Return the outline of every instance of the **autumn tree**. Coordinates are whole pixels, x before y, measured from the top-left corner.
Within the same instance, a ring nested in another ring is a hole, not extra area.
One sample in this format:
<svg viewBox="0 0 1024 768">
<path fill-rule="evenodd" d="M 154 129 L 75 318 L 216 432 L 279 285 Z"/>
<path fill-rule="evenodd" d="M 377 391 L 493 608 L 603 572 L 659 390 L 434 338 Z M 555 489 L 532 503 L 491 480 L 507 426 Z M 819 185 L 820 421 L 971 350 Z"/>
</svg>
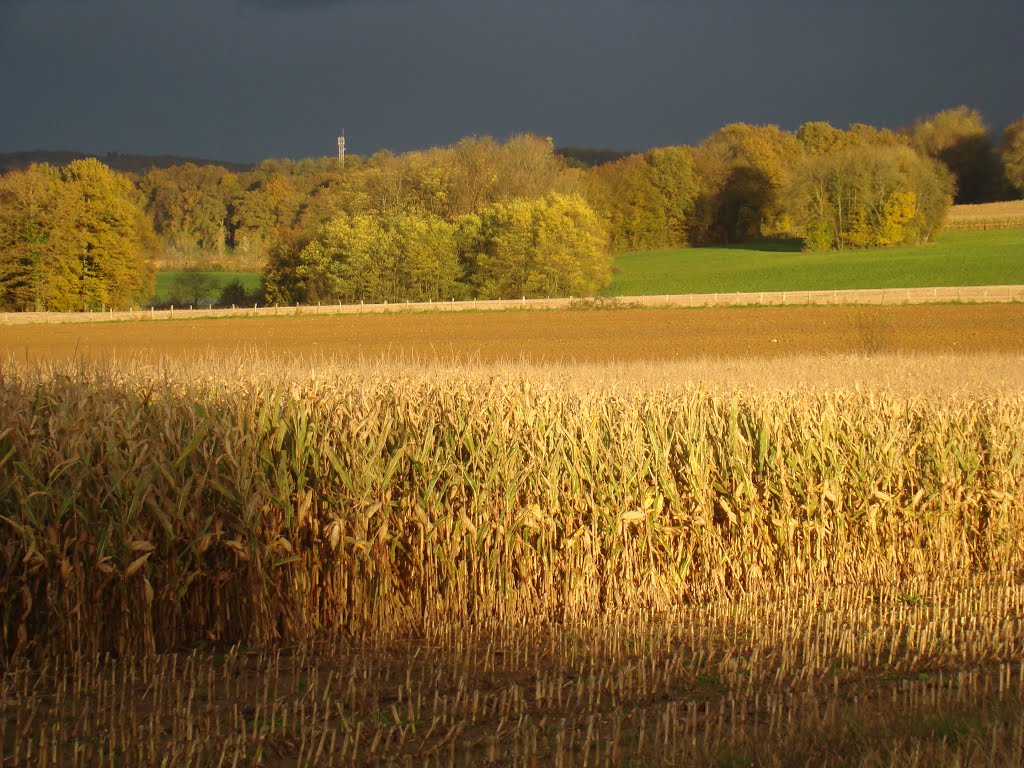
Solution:
<svg viewBox="0 0 1024 768">
<path fill-rule="evenodd" d="M 489 137 L 475 138 L 463 138 L 451 148 L 451 213 L 457 216 L 473 213 L 500 199 L 501 195 L 498 187 L 500 176 L 498 156 L 499 143 Z"/>
<path fill-rule="evenodd" d="M 455 240 L 455 226 L 438 217 L 410 211 L 387 221 L 373 214 L 340 215 L 323 227 L 314 239 L 298 253 L 291 296 L 305 302 L 380 302 L 444 300 L 463 296 L 464 290 L 459 281 L 461 272 Z M 278 275 L 268 275 L 268 293 L 281 290 Z"/>
<path fill-rule="evenodd" d="M 69 292 L 71 285 L 70 275 L 61 275 L 61 264 L 53 245 L 53 229 L 56 219 L 56 210 L 59 176 L 56 170 L 47 166 L 33 166 L 27 171 L 10 173 L 0 177 L 0 304 L 7 310 L 24 311 L 45 309 L 52 292 Z"/>
<path fill-rule="evenodd" d="M 790 214 L 803 233 L 806 248 L 813 250 L 835 249 L 924 243 L 940 226 L 951 199 L 952 179 L 943 166 L 906 146 L 867 145 L 850 146 L 840 150 L 808 159 L 796 174 L 790 185 L 787 196 Z"/>
<path fill-rule="evenodd" d="M 618 253 L 652 249 L 663 245 L 657 235 L 659 229 L 657 212 L 651 210 L 655 194 L 648 167 L 641 155 L 631 155 L 592 169 L 588 173 L 588 198 L 607 223 L 611 249 Z"/>
<path fill-rule="evenodd" d="M 553 192 L 567 194 L 577 191 L 580 183 L 578 173 L 569 169 L 548 140 L 529 135 L 517 135 L 502 143 L 488 137 L 463 139 L 454 146 L 410 152 L 400 155 L 385 151 L 374 154 L 365 164 L 336 183 L 315 192 L 316 200 L 309 205 L 311 210 L 325 211 L 330 206 L 351 215 L 371 213 L 386 219 L 410 210 L 417 210 L 453 222 L 460 216 L 473 213 L 492 203 L 517 198 L 532 199 Z"/>
<path fill-rule="evenodd" d="M 698 203 L 694 226 L 702 241 L 739 241 L 787 231 L 784 192 L 793 173 L 803 160 L 803 149 L 796 137 L 774 125 L 761 126 L 736 123 L 725 126 L 700 144 L 695 155 L 697 168 L 705 189 Z"/>
<path fill-rule="evenodd" d="M 620 252 L 688 245 L 695 206 L 701 189 L 691 149 L 687 147 L 664 147 L 650 150 L 643 155 L 634 155 L 591 169 L 588 174 L 590 200 L 607 221 L 613 251 Z"/>
<path fill-rule="evenodd" d="M 302 195 L 288 173 L 273 173 L 266 169 L 260 173 L 264 177 L 250 186 L 235 199 L 231 219 L 234 228 L 233 237 L 236 250 L 257 263 L 264 261 L 269 251 L 286 233 L 294 224 L 302 203 Z"/>
<path fill-rule="evenodd" d="M 201 251 L 214 252 L 223 255 L 228 238 L 230 205 L 241 191 L 240 181 L 236 175 L 219 166 L 187 164 L 152 170 L 143 176 L 138 185 L 146 200 L 146 207 L 156 231 L 162 238 L 166 247 L 188 254 Z"/>
<path fill-rule="evenodd" d="M 92 309 L 107 307 L 125 307 L 143 300 L 152 293 L 153 284 L 150 258 L 155 238 L 133 186 L 126 176 L 116 173 L 97 160 L 90 158 L 72 162 L 64 169 L 58 197 L 58 220 L 55 228 L 63 257 L 74 264 L 78 280 L 76 295 L 66 308 L 75 310 L 80 306 Z"/>
<path fill-rule="evenodd" d="M 469 280 L 481 298 L 503 298 L 593 295 L 609 285 L 611 276 L 606 230 L 602 221 L 582 197 L 552 194 L 534 200 L 518 199 L 492 204 L 480 212 Z"/>
<path fill-rule="evenodd" d="M 493 201 L 505 201 L 518 198 L 537 199 L 549 194 L 573 195 L 580 191 L 579 173 L 569 170 L 564 158 L 556 153 L 552 138 L 544 138 L 529 134 L 517 134 L 501 144 L 498 151 L 496 166 L 497 179 L 493 189 Z"/>
<path fill-rule="evenodd" d="M 1020 197 L 1024 198 L 1024 115 L 1012 123 L 1005 129 L 1001 145 L 1001 154 L 1005 175 L 1008 182 L 1013 187 Z"/>
<path fill-rule="evenodd" d="M 696 172 L 692 148 L 675 146 L 651 149 L 644 155 L 654 192 L 654 206 L 659 214 L 658 238 L 666 246 L 683 246 L 689 243 L 689 230 L 696 203 L 701 190 L 701 184 Z"/>
<path fill-rule="evenodd" d="M 911 146 L 911 141 L 907 135 L 892 130 L 888 128 L 881 128 L 861 123 L 852 123 L 846 132 L 846 144 L 860 146 Z"/>
<path fill-rule="evenodd" d="M 979 111 L 960 106 L 916 121 L 907 131 L 910 142 L 916 149 L 944 163 L 954 175 L 956 183 L 955 202 L 960 203 L 980 203 L 998 199 L 1003 191 L 1001 166 L 990 138 L 990 131 Z"/>
<path fill-rule="evenodd" d="M 816 157 L 834 152 L 852 143 L 853 138 L 843 130 L 833 127 L 830 123 L 822 121 L 812 121 L 801 124 L 796 133 L 796 137 L 808 155 Z"/>
<path fill-rule="evenodd" d="M 140 302 L 152 292 L 152 273 L 149 257 L 156 239 L 130 181 L 93 158 L 73 161 L 62 171 L 37 165 L 25 171 L 0 178 L 0 294 L 6 307 L 14 309 L 43 309 L 62 311 L 124 307 Z"/>
</svg>

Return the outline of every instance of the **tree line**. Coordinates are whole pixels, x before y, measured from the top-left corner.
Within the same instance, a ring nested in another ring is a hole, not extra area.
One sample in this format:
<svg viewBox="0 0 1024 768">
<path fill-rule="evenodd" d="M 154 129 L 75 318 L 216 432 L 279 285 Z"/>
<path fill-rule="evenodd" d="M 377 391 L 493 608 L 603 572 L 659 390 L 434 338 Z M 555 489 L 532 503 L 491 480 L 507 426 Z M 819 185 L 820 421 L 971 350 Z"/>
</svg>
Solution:
<svg viewBox="0 0 1024 768">
<path fill-rule="evenodd" d="M 783 236 L 801 236 L 809 249 L 836 249 L 926 242 L 939 229 L 949 202 L 978 202 L 1024 196 L 1024 117 L 1008 126 L 998 146 L 979 112 L 963 107 L 938 113 L 897 131 L 856 124 L 844 130 L 823 122 L 807 122 L 796 131 L 739 123 L 725 126 L 696 146 L 661 147 L 639 154 L 559 153 L 548 139 L 523 134 L 502 142 L 472 137 L 447 147 L 398 154 L 382 151 L 368 158 L 268 160 L 245 172 L 191 163 L 134 174 L 116 173 L 95 159 L 74 161 L 59 169 L 44 165 L 0 175 L 0 304 L 7 309 L 97 309 L 140 304 L 153 295 L 153 262 L 171 255 L 195 262 L 224 260 L 265 273 L 265 300 L 274 303 L 438 300 L 596 294 L 610 283 L 612 253 Z"/>
</svg>

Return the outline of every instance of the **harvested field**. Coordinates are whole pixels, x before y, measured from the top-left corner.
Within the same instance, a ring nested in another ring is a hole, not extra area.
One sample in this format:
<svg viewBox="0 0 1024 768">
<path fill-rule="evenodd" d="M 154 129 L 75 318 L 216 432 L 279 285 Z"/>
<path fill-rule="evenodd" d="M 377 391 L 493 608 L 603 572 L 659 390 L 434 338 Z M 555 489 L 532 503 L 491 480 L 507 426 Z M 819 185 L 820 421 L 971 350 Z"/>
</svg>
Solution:
<svg viewBox="0 0 1024 768">
<path fill-rule="evenodd" d="M 80 661 L 72 673 L 51 663 L 41 671 L 19 666 L 3 678 L 0 739 L 8 765 L 131 766 L 450 766 L 866 766 L 988 766 L 1002 768 L 1019 765 L 1024 734 L 1021 664 L 1006 639 L 1020 637 L 1021 590 L 969 582 L 945 586 L 923 595 L 892 589 L 867 592 L 860 587 L 754 596 L 681 607 L 661 615 L 645 614 L 549 627 L 428 628 L 424 637 L 282 650 L 235 649 L 164 654 L 139 662 L 113 658 Z"/>
<path fill-rule="evenodd" d="M 0 355 L 28 361 L 72 357 L 133 359 L 201 355 L 229 357 L 248 352 L 330 360 L 364 360 L 580 363 L 751 357 L 761 358 L 858 353 L 1024 353 L 1024 304 L 934 305 L 875 307 L 833 307 L 572 311 L 252 318 L 186 321 L 0 326 Z"/>
<path fill-rule="evenodd" d="M 1024 228 L 1024 200 L 1011 201 L 964 205 L 955 205 L 950 208 L 945 225 L 946 230 L 972 230 Z"/>
</svg>

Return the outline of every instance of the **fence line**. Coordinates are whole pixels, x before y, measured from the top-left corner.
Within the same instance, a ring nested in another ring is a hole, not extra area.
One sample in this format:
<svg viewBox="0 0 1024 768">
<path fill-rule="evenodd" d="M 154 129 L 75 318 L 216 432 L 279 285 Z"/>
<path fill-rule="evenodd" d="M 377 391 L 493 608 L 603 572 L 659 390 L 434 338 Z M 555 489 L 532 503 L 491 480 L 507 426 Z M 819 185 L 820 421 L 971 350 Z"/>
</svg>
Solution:
<svg viewBox="0 0 1024 768">
<path fill-rule="evenodd" d="M 124 311 L 84 312 L 4 312 L 0 324 L 61 323 L 199 318 L 204 317 L 302 316 L 440 311 L 463 311 L 538 310 L 585 308 L 668 307 L 788 306 L 805 305 L 886 305 L 944 303 L 999 303 L 1024 302 L 1024 285 L 982 286 L 831 290 L 770 292 L 743 292 L 622 297 L 491 300 L 474 300 L 439 302 L 409 302 L 374 304 L 329 304 L 263 307 L 139 309 Z"/>
</svg>

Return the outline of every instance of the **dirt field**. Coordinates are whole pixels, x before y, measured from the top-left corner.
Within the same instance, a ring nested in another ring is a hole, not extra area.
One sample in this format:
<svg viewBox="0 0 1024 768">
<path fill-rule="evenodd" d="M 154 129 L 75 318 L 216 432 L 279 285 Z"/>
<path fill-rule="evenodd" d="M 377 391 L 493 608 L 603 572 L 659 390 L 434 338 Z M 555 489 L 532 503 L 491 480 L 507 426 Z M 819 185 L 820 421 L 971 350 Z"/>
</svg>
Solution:
<svg viewBox="0 0 1024 768">
<path fill-rule="evenodd" d="M 571 311 L 294 317 L 13 326 L 0 327 L 0 357 L 34 360 L 75 357 L 90 359 L 196 355 L 230 356 L 247 352 L 344 360 L 467 361 L 492 362 L 506 360 L 545 363 L 588 363 L 721 358 L 781 357 L 804 354 L 879 353 L 1018 353 L 1024 351 L 1024 304 L 918 306 Z"/>
</svg>

